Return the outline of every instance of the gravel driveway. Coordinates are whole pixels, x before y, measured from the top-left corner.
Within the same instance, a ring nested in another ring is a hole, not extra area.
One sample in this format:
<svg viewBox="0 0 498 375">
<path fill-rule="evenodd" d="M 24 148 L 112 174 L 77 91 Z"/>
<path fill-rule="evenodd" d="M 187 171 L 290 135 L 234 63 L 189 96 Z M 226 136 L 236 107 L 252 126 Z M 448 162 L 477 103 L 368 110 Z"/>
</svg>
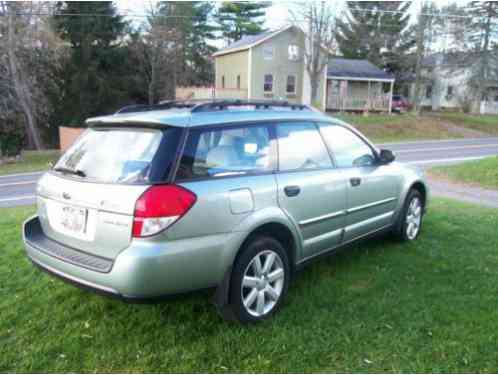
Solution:
<svg viewBox="0 0 498 375">
<path fill-rule="evenodd" d="M 459 184 L 429 175 L 428 174 L 428 179 L 431 190 L 431 194 L 434 196 L 446 197 L 494 208 L 498 208 L 498 190 L 492 190 L 466 184 Z"/>
</svg>

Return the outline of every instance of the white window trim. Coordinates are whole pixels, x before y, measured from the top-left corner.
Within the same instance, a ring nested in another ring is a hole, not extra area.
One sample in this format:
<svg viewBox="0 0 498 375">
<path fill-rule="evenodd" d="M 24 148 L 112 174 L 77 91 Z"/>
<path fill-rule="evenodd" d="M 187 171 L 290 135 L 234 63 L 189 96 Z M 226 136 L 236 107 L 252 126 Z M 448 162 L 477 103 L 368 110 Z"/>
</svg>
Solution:
<svg viewBox="0 0 498 375">
<path fill-rule="evenodd" d="M 287 56 L 289 61 L 299 61 L 299 51 L 300 49 L 298 45 L 296 44 L 289 44 L 287 50 Z M 290 49 L 292 47 L 296 47 L 297 49 L 297 55 L 296 53 L 295 58 L 291 58 Z"/>
<path fill-rule="evenodd" d="M 273 73 L 265 73 L 263 76 L 263 90 L 264 94 L 273 94 L 274 92 L 274 90 L 275 78 Z M 267 75 L 271 75 L 272 79 L 272 90 L 270 91 L 266 91 L 265 88 L 266 82 L 265 78 Z"/>
<path fill-rule="evenodd" d="M 288 74 L 286 78 L 286 85 L 285 87 L 286 95 L 296 95 L 297 93 L 297 75 L 295 74 Z M 292 92 L 287 91 L 288 83 L 288 77 L 290 77 L 290 76 L 294 77 L 294 91 Z"/>
</svg>

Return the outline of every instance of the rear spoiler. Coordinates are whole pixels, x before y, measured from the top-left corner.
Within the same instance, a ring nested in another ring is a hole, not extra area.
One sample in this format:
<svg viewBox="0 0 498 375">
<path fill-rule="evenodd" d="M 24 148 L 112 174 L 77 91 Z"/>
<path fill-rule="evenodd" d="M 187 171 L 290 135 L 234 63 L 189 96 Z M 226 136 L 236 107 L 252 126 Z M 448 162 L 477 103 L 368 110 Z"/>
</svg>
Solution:
<svg viewBox="0 0 498 375">
<path fill-rule="evenodd" d="M 84 123 L 90 128 L 109 128 L 132 127 L 142 128 L 163 129 L 171 126 L 162 122 L 146 121 L 142 121 L 135 119 L 118 119 L 120 118 L 112 119 L 108 117 L 104 119 L 100 118 L 89 119 Z"/>
</svg>

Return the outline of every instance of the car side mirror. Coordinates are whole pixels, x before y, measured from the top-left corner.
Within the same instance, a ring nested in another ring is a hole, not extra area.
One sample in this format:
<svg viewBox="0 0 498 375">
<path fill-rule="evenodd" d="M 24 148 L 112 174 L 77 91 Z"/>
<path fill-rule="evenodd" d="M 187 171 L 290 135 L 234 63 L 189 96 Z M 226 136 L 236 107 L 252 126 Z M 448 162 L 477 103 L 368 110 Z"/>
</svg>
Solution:
<svg viewBox="0 0 498 375">
<path fill-rule="evenodd" d="M 385 149 L 381 149 L 379 155 L 379 160 L 381 164 L 388 164 L 394 161 L 395 159 L 395 155 L 391 150 Z"/>
</svg>

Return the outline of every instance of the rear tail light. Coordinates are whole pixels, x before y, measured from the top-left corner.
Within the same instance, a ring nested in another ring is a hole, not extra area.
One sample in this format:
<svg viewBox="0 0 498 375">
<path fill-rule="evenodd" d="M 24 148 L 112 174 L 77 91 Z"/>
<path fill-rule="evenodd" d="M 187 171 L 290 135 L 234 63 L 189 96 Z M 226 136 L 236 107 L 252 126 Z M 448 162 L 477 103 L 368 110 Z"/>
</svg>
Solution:
<svg viewBox="0 0 498 375">
<path fill-rule="evenodd" d="M 133 225 L 132 233 L 133 237 L 145 237 L 154 235 L 167 228 L 181 218 L 194 204 L 197 198 L 194 193 L 182 187 L 175 185 L 157 185 L 149 188 L 140 196 L 135 205 Z"/>
</svg>

